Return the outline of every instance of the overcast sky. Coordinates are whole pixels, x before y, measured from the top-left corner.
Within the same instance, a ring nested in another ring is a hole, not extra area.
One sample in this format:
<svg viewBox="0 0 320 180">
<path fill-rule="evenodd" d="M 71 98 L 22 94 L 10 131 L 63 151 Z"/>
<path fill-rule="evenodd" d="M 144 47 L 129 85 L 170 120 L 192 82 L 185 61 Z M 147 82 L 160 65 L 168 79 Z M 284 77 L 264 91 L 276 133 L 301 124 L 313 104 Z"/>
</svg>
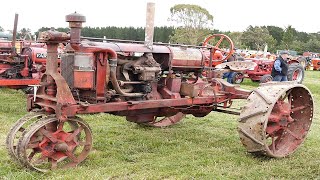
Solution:
<svg viewBox="0 0 320 180">
<path fill-rule="evenodd" d="M 299 31 L 312 32 L 316 32 L 320 31 L 319 9 L 320 1 L 313 0 L 295 1 L 271 0 L 266 0 L 262 1 L 258 0 L 172 0 L 113 0 L 109 1 L 97 0 L 79 0 L 75 1 L 59 0 L 50 1 L 36 0 L 6 0 L 1 1 L 0 20 L 0 25 L 7 30 L 13 28 L 14 13 L 19 13 L 19 22 L 18 29 L 25 27 L 35 31 L 42 27 L 67 27 L 68 25 L 65 21 L 65 15 L 72 13 L 76 11 L 86 16 L 87 21 L 84 26 L 98 27 L 113 26 L 123 26 L 145 27 L 146 2 L 156 2 L 155 26 L 170 26 L 167 20 L 170 14 L 169 8 L 177 4 L 195 4 L 205 8 L 214 16 L 214 28 L 225 31 L 243 31 L 250 25 L 274 25 L 284 28 L 291 25 Z"/>
</svg>

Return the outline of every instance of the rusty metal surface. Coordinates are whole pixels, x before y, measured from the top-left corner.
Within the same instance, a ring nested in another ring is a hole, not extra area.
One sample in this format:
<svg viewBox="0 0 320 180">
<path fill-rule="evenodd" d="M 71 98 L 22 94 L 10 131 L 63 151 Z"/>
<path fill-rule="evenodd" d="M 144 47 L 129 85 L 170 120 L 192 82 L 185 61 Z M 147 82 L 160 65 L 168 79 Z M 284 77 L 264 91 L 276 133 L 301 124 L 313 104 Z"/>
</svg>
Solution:
<svg viewBox="0 0 320 180">
<path fill-rule="evenodd" d="M 215 67 L 218 69 L 223 69 L 227 68 L 233 71 L 237 72 L 241 72 L 247 70 L 248 70 L 255 67 L 256 65 L 255 63 L 246 61 L 235 61 L 231 62 L 228 62 L 220 64 Z"/>
<path fill-rule="evenodd" d="M 186 115 L 181 112 L 180 112 L 176 114 L 168 117 L 163 117 L 159 119 L 158 120 L 156 116 L 153 121 L 145 124 L 147 125 L 155 127 L 165 127 L 173 125 L 181 121 Z"/>
<path fill-rule="evenodd" d="M 181 47 L 170 47 L 173 57 L 171 61 L 171 66 L 174 67 L 191 67 L 189 68 L 197 67 L 201 67 L 203 63 L 203 57 L 202 52 L 198 49 L 187 48 Z"/>
<path fill-rule="evenodd" d="M 313 107 L 314 103 L 310 91 L 305 86 L 291 82 L 277 83 L 269 82 L 254 90 L 248 98 L 248 103 L 244 107 L 240 115 L 238 127 L 238 131 L 242 142 L 249 152 L 257 154 L 263 154 L 272 157 L 284 157 L 294 152 L 303 142 L 310 128 L 313 116 Z"/>
<path fill-rule="evenodd" d="M 23 133 L 27 128 L 30 123 L 34 122 L 42 118 L 46 117 L 46 115 L 41 112 L 31 112 L 18 120 L 12 127 L 9 132 L 6 138 L 6 145 L 8 153 L 12 159 L 16 162 L 18 162 L 20 161 L 17 154 L 17 147 L 19 138 L 22 137 Z"/>
<path fill-rule="evenodd" d="M 152 49 L 153 42 L 154 30 L 154 25 L 155 7 L 155 3 L 148 2 L 147 5 L 146 19 L 145 36 L 145 46 L 149 48 L 150 49 Z"/>
<path fill-rule="evenodd" d="M 18 14 L 15 14 L 14 25 L 13 31 L 12 34 L 13 32 L 12 43 L 12 47 L 14 47 L 16 43 L 17 33 L 18 19 Z"/>
<path fill-rule="evenodd" d="M 58 123 L 58 119 L 51 116 L 49 116 L 33 123 L 29 127 L 20 138 L 17 147 L 17 154 L 20 161 L 25 167 L 42 172 L 45 172 L 49 170 L 64 168 L 75 167 L 87 157 L 92 147 L 92 134 L 89 125 L 79 118 L 71 118 L 66 122 L 62 122 Z"/>
</svg>

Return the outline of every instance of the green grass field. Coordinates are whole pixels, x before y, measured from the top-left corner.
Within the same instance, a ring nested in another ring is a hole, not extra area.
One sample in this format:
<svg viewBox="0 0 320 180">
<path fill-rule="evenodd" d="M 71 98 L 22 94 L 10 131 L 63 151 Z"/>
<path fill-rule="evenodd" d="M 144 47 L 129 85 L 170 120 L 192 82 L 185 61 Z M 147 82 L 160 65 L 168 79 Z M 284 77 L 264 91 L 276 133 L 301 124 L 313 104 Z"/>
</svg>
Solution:
<svg viewBox="0 0 320 180">
<path fill-rule="evenodd" d="M 87 159 L 76 168 L 64 170 L 59 170 L 43 173 L 27 170 L 12 162 L 7 153 L 5 146 L 5 138 L 12 124 L 26 113 L 25 108 L 25 96 L 22 91 L 6 89 L 0 89 L 0 117 L 1 121 L 0 132 L 0 179 L 320 179 L 320 131 L 319 108 L 318 104 L 320 100 L 320 71 L 307 71 L 304 84 L 312 91 L 315 103 L 315 114 L 311 129 L 304 144 L 293 154 L 286 158 L 274 159 L 253 156 L 247 152 L 240 142 L 236 128 L 238 116 L 219 113 L 212 113 L 203 118 L 196 118 L 192 116 L 188 116 L 180 123 L 171 127 L 159 129 L 141 126 L 128 122 L 123 118 L 105 114 L 88 115 L 82 116 L 91 126 L 94 137 L 93 149 Z M 251 89 L 259 85 L 246 79 L 241 87 Z"/>
</svg>

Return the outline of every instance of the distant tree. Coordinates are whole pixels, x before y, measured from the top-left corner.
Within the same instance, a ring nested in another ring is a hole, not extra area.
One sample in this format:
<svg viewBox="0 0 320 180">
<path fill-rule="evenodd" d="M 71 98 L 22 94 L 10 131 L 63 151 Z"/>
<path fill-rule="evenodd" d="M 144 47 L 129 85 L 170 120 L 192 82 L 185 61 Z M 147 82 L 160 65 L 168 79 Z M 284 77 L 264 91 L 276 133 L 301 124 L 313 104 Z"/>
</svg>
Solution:
<svg viewBox="0 0 320 180">
<path fill-rule="evenodd" d="M 320 52 L 320 41 L 317 39 L 310 39 L 305 45 L 305 51 L 316 52 Z"/>
<path fill-rule="evenodd" d="M 303 54 L 303 52 L 307 51 L 305 50 L 306 48 L 306 43 L 296 40 L 294 40 L 291 44 L 290 46 L 291 50 L 297 51 L 298 54 Z M 282 47 L 281 49 L 283 49 Z"/>
<path fill-rule="evenodd" d="M 155 27 L 154 34 L 154 40 L 155 42 L 159 42 L 168 43 L 170 40 L 170 36 L 172 36 L 174 32 L 174 28 L 173 27 L 169 27 L 166 26 L 162 27 Z"/>
<path fill-rule="evenodd" d="M 55 30 L 61 32 L 65 32 L 66 33 L 70 31 L 70 29 L 66 27 L 67 28 L 58 27 L 60 28 L 56 28 Z"/>
<path fill-rule="evenodd" d="M 173 35 L 170 37 L 170 41 L 174 43 L 183 43 L 188 44 L 197 45 L 203 41 L 210 33 L 210 29 L 212 28 L 213 24 L 213 17 L 206 9 L 201 7 L 197 5 L 183 4 L 179 4 L 170 8 L 171 18 L 170 16 L 169 20 L 176 23 L 176 28 Z"/>
<path fill-rule="evenodd" d="M 32 36 L 31 29 L 27 28 L 22 28 L 17 34 L 17 38 L 20 39 L 32 40 Z"/>
<path fill-rule="evenodd" d="M 242 37 L 243 38 L 241 38 L 244 44 L 251 49 L 262 50 L 267 43 L 268 47 L 268 48 L 273 50 L 275 46 L 276 42 L 276 41 L 269 33 L 268 29 L 264 27 L 254 26 L 256 27 L 250 26 L 243 32 Z"/>
<path fill-rule="evenodd" d="M 0 26 L 0 32 L 3 32 L 4 30 L 5 29 Z"/>
<path fill-rule="evenodd" d="M 304 43 L 308 42 L 311 38 L 311 35 L 305 32 L 297 32 L 296 36 L 296 40 Z"/>
<path fill-rule="evenodd" d="M 36 37 L 38 38 L 39 37 L 39 33 L 42 32 L 49 30 L 51 29 L 48 27 L 41 27 L 40 30 L 39 28 L 37 32 L 35 32 Z"/>
<path fill-rule="evenodd" d="M 244 33 L 240 32 L 231 32 L 227 34 L 229 36 L 233 42 L 236 48 L 241 48 L 243 47 L 242 40 L 242 34 Z"/>
<path fill-rule="evenodd" d="M 267 30 L 268 28 L 269 33 L 276 41 L 276 45 L 280 45 L 281 42 L 283 37 L 284 31 L 282 28 L 275 26 L 266 26 Z"/>
<path fill-rule="evenodd" d="M 293 41 L 294 39 L 294 35 L 296 31 L 295 30 L 290 24 L 285 30 L 284 34 L 283 35 L 282 43 L 285 47 L 285 49 L 289 49 L 291 48 L 290 45 Z"/>
</svg>

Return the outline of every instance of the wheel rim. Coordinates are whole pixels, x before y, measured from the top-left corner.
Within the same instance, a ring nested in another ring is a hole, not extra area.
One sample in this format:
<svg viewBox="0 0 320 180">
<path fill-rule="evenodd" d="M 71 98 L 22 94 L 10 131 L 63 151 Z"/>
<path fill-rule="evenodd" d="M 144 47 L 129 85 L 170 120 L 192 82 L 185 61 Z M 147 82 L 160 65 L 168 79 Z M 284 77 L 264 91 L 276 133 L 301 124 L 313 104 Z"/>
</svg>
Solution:
<svg viewBox="0 0 320 180">
<path fill-rule="evenodd" d="M 311 125 L 313 114 L 313 101 L 310 93 L 306 87 L 302 85 L 296 85 L 293 83 L 280 83 L 277 85 L 274 83 L 268 83 L 254 91 L 248 98 L 249 103 L 245 106 L 243 111 L 241 112 L 239 125 L 238 127 L 240 138 L 242 142 L 249 152 L 254 153 L 263 154 L 272 157 L 284 157 L 294 152 L 301 144 L 304 140 L 308 132 Z"/>
<path fill-rule="evenodd" d="M 90 128 L 84 121 L 79 118 L 68 119 L 68 121 L 59 123 L 55 117 L 49 117 L 33 124 L 25 135 L 21 137 L 18 146 L 18 154 L 26 166 L 32 169 L 45 172 L 51 169 L 66 168 L 77 166 L 81 162 L 88 156 L 92 146 L 92 136 Z"/>
<path fill-rule="evenodd" d="M 42 118 L 46 117 L 46 115 L 42 113 L 37 113 L 31 112 L 31 113 L 26 115 L 18 120 L 12 127 L 9 132 L 6 138 L 6 145 L 8 153 L 12 160 L 16 161 L 14 162 L 18 162 L 20 161 L 16 152 L 19 138 L 22 137 L 25 131 L 31 123 L 37 121 Z"/>
<path fill-rule="evenodd" d="M 293 75 L 292 80 L 297 82 L 301 82 L 302 78 L 302 70 L 300 69 L 296 69 L 293 73 Z"/>
</svg>

